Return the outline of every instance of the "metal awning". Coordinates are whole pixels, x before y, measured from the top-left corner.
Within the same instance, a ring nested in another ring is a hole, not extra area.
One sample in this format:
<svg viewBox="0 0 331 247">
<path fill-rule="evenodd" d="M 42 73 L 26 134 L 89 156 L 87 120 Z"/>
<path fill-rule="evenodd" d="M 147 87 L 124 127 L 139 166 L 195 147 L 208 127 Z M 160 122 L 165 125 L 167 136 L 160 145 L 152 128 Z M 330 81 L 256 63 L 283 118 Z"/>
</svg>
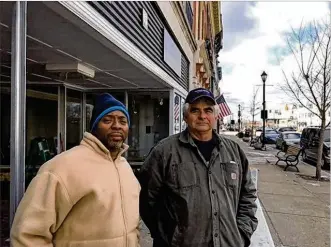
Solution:
<svg viewBox="0 0 331 247">
<path fill-rule="evenodd" d="M 86 32 L 87 29 L 82 30 L 85 23 L 76 17 L 75 22 L 71 22 L 58 14 L 51 9 L 43 2 L 28 2 L 27 43 L 27 84 L 58 84 L 69 85 L 83 91 L 89 91 L 103 89 L 168 89 L 171 87 L 159 78 L 140 66 L 136 62 L 122 54 L 120 50 L 108 40 L 100 38 L 94 31 Z M 11 33 L 12 11 L 14 2 L 0 2 L 0 25 L 1 63 L 0 78 L 1 84 L 10 83 L 11 57 Z M 65 72 L 51 72 L 45 69 L 47 64 L 53 64 L 72 65 L 79 63 L 95 71 L 95 76 L 92 78 L 79 73 Z M 72 17 L 74 15 L 69 12 L 64 15 Z"/>
</svg>

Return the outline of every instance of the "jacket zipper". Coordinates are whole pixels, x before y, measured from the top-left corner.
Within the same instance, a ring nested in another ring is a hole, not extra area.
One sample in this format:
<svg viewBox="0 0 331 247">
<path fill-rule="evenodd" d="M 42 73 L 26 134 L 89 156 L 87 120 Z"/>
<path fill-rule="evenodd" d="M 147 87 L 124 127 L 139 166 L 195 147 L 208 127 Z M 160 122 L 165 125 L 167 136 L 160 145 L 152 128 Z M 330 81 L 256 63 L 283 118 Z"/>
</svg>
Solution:
<svg viewBox="0 0 331 247">
<path fill-rule="evenodd" d="M 121 183 L 120 175 L 116 164 L 116 161 L 113 161 L 117 172 L 118 177 L 118 181 L 120 189 L 121 201 L 121 207 L 123 216 L 124 228 L 124 246 L 128 247 L 127 242 L 127 225 L 125 215 L 124 203 L 122 186 Z"/>
</svg>

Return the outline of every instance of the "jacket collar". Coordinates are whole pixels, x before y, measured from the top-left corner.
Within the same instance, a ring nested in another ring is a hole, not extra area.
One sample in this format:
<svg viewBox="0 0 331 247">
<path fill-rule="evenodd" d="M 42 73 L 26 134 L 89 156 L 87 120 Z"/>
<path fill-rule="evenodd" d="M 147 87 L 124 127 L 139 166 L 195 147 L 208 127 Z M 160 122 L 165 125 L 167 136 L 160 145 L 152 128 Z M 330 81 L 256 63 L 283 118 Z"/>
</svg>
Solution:
<svg viewBox="0 0 331 247">
<path fill-rule="evenodd" d="M 188 128 L 185 129 L 185 130 L 181 132 L 179 136 L 179 140 L 183 143 L 194 145 L 194 141 L 192 137 L 189 133 Z M 218 144 L 219 145 L 221 145 L 221 138 L 213 128 L 213 139 L 214 137 Z"/>
<path fill-rule="evenodd" d="M 111 156 L 109 150 L 103 145 L 101 141 L 92 134 L 88 132 L 86 132 L 85 131 L 84 136 L 80 144 L 88 147 L 96 152 L 102 156 L 109 158 L 111 158 Z M 124 143 L 117 157 L 117 158 L 121 156 L 122 154 L 128 150 L 129 146 Z"/>
</svg>

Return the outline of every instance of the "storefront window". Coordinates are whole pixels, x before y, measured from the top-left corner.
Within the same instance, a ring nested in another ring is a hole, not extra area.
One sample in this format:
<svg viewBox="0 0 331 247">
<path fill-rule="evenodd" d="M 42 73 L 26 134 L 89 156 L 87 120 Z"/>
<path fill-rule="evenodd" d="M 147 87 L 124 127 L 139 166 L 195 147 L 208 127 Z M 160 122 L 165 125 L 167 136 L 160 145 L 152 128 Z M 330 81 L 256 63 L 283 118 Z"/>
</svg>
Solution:
<svg viewBox="0 0 331 247">
<path fill-rule="evenodd" d="M 9 83 L 6 85 L 0 85 L 0 122 L 0 136 L 1 134 L 0 143 L 0 203 L 0 219 L 1 217 L 0 228 L 1 236 L 0 243 L 1 247 L 4 243 L 5 239 L 8 238 L 10 229 L 9 226 L 9 209 L 10 205 L 9 201 L 10 197 L 10 123 L 11 113 L 10 102 L 11 98 L 10 87 Z"/>
<path fill-rule="evenodd" d="M 169 94 L 166 92 L 129 92 L 129 111 L 131 123 L 128 140 L 129 147 L 128 156 L 128 162 L 139 162 L 143 161 L 150 151 L 153 146 L 169 135 Z"/>
<path fill-rule="evenodd" d="M 11 111 L 10 107 L 11 97 L 9 85 L 7 86 L 9 87 L 1 87 L 0 107 L 1 119 L 1 133 L 0 131 L 1 136 L 0 141 L 1 139 L 0 148 L 1 167 L 9 167 L 10 163 L 10 123 Z"/>
<path fill-rule="evenodd" d="M 26 110 L 26 165 L 25 169 L 26 185 L 27 186 L 36 174 L 41 166 L 57 154 L 57 137 L 58 105 L 58 87 L 50 85 L 27 85 Z"/>
<path fill-rule="evenodd" d="M 79 145 L 81 138 L 81 120 L 82 116 L 81 115 L 81 92 L 69 89 L 67 89 L 67 93 L 66 98 L 67 96 L 66 113 L 66 149 L 68 150 L 75 146 Z"/>
</svg>

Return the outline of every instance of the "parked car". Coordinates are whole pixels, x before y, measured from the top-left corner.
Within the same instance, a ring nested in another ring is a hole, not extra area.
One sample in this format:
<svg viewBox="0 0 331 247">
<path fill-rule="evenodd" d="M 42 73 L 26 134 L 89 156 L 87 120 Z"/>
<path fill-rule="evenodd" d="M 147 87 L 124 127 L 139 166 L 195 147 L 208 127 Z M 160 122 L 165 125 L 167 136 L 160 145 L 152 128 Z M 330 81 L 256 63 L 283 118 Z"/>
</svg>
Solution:
<svg viewBox="0 0 331 247">
<path fill-rule="evenodd" d="M 295 128 L 291 127 L 280 127 L 282 128 L 278 128 L 277 131 L 277 132 L 281 133 L 286 131 L 290 131 L 294 132 L 297 130 Z"/>
<path fill-rule="evenodd" d="M 265 132 L 265 144 L 274 144 L 276 143 L 276 139 L 279 135 L 280 134 L 276 131 L 272 129 L 266 129 Z"/>
<path fill-rule="evenodd" d="M 259 137 L 260 136 L 262 132 L 262 128 L 258 128 L 257 130 L 256 128 L 255 135 L 257 137 Z"/>
<path fill-rule="evenodd" d="M 255 136 L 258 137 L 260 136 L 263 130 L 262 128 L 257 128 L 255 132 Z M 269 127 L 265 127 L 265 131 L 268 131 L 273 130 L 273 129 Z"/>
<path fill-rule="evenodd" d="M 310 160 L 316 162 L 317 160 L 317 154 L 319 143 L 319 136 L 321 128 L 319 127 L 308 127 L 308 128 L 303 129 L 300 141 L 300 145 L 303 149 L 303 153 L 302 156 L 304 161 L 306 160 Z M 325 169 L 330 169 L 330 127 L 329 127 L 325 129 L 324 136 L 323 148 L 322 163 L 322 168 Z"/>
<path fill-rule="evenodd" d="M 281 132 L 277 138 L 276 139 L 276 147 L 277 149 L 281 149 L 282 151 L 286 152 L 287 149 L 289 145 L 300 145 L 300 142 L 301 134 L 293 131 L 284 131 L 286 132 Z"/>
</svg>

